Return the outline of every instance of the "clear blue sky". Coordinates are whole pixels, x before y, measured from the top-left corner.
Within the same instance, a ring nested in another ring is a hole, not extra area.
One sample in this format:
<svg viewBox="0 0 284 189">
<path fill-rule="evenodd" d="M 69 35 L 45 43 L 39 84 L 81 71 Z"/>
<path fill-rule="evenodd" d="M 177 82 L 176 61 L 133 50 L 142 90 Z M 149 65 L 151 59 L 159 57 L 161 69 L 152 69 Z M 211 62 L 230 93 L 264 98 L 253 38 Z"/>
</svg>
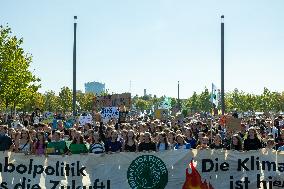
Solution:
<svg viewBox="0 0 284 189">
<path fill-rule="evenodd" d="M 114 92 L 122 92 L 129 91 L 131 79 L 132 83 L 132 93 L 142 95 L 145 87 L 148 93 L 160 95 L 177 96 L 177 81 L 180 80 L 181 86 L 180 92 L 182 99 L 191 96 L 194 91 L 201 92 L 206 85 L 210 89 L 212 81 L 220 87 L 220 15 L 225 14 L 225 90 L 230 91 L 237 87 L 243 91 L 260 94 L 265 86 L 272 90 L 284 91 L 283 79 L 284 47 L 284 0 L 278 0 L 240 0 L 236 1 L 220 0 L 204 0 L 200 1 L 188 0 L 88 0 L 81 1 L 69 0 L 50 0 L 46 1 L 32 0 L 10 0 L 1 2 L 0 11 L 0 24 L 8 23 L 16 36 L 24 38 L 24 49 L 34 55 L 32 67 L 35 74 L 41 78 L 42 87 L 41 92 L 48 90 L 54 90 L 58 92 L 62 86 L 72 87 L 73 16 L 78 15 L 77 56 L 77 88 L 84 91 L 84 83 L 90 81 L 98 81 L 105 82 L 108 89 Z"/>
</svg>

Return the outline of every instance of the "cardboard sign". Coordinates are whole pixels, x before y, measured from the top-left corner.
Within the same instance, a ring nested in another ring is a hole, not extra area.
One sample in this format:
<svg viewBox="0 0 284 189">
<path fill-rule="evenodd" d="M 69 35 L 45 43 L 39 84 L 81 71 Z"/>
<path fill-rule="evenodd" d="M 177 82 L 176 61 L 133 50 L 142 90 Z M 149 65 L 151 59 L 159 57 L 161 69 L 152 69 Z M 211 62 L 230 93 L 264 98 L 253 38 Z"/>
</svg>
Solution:
<svg viewBox="0 0 284 189">
<path fill-rule="evenodd" d="M 94 109 L 100 109 L 104 107 L 122 107 L 124 106 L 128 109 L 132 108 L 131 107 L 131 93 L 124 93 L 120 94 L 116 94 L 103 96 L 99 96 L 94 98 Z"/>
<path fill-rule="evenodd" d="M 83 126 L 88 123 L 92 123 L 93 121 L 92 115 L 90 114 L 88 114 L 84 116 L 81 115 L 79 118 L 79 122 L 80 126 Z"/>
<path fill-rule="evenodd" d="M 158 109 L 156 110 L 155 111 L 155 118 L 158 119 L 163 120 L 167 120 L 168 116 L 168 110 L 166 109 Z"/>
<path fill-rule="evenodd" d="M 232 116 L 227 116 L 226 119 L 226 125 L 228 130 L 232 131 L 236 131 L 240 130 L 241 122 L 242 120 L 240 118 L 236 118 Z"/>
<path fill-rule="evenodd" d="M 114 118 L 114 119 L 118 119 L 119 117 L 119 108 L 117 107 L 106 107 L 102 108 L 101 112 L 101 116 L 103 120 L 103 122 L 107 122 L 111 119 Z"/>
</svg>

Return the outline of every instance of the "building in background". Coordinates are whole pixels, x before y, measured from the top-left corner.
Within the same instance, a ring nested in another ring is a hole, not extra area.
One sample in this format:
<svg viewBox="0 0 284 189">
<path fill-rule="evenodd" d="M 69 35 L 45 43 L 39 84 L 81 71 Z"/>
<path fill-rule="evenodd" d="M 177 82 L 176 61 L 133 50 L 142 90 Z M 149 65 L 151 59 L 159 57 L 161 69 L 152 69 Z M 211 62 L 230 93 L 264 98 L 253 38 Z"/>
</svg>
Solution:
<svg viewBox="0 0 284 189">
<path fill-rule="evenodd" d="M 105 92 L 105 83 L 95 82 L 96 81 L 92 82 L 85 83 L 85 93 L 92 93 L 98 95 L 99 95 L 104 92 Z"/>
</svg>

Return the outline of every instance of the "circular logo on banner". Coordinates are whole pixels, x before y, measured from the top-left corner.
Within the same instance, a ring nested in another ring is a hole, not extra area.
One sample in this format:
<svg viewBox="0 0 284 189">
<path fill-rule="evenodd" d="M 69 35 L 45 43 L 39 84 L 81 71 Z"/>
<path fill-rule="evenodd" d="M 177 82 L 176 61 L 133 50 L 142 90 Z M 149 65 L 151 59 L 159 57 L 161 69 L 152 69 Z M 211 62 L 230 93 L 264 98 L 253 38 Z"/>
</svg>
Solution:
<svg viewBox="0 0 284 189">
<path fill-rule="evenodd" d="M 127 172 L 127 176 L 128 182 L 131 188 L 134 189 L 164 189 L 167 184 L 168 180 L 168 172 L 165 163 L 159 158 L 155 156 L 151 155 L 142 155 L 135 159 L 130 165 Z"/>
</svg>

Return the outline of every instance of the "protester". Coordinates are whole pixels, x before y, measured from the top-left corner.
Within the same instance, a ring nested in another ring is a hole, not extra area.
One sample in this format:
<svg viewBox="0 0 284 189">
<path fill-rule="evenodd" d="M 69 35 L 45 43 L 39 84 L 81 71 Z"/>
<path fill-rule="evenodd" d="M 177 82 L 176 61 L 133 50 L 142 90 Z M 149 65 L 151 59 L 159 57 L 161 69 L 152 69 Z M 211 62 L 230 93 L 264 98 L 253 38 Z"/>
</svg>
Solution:
<svg viewBox="0 0 284 189">
<path fill-rule="evenodd" d="M 275 143 L 276 141 L 276 149 L 278 150 L 279 147 L 284 146 L 284 129 L 281 129 L 280 134 L 276 139 Z"/>
<path fill-rule="evenodd" d="M 244 141 L 244 150 L 246 151 L 253 150 L 257 150 L 261 148 L 262 148 L 261 140 L 259 139 L 255 128 L 253 127 L 251 127 L 248 131 L 248 135 L 246 139 Z"/>
<path fill-rule="evenodd" d="M 230 150 L 234 150 L 241 151 L 243 150 L 242 140 L 240 136 L 238 135 L 240 134 L 235 134 L 234 136 L 233 134 L 232 141 L 230 147 L 229 151 Z"/>
<path fill-rule="evenodd" d="M 198 145 L 196 149 L 200 150 L 209 149 L 209 138 L 205 136 L 201 139 L 201 140 L 199 145 Z"/>
<path fill-rule="evenodd" d="M 167 135 L 169 146 L 170 149 L 173 150 L 176 144 L 175 137 L 175 133 L 172 131 L 170 131 L 170 133 L 169 131 Z"/>
<path fill-rule="evenodd" d="M 19 140 L 17 141 L 15 141 L 15 152 L 19 153 L 30 154 L 32 149 L 32 143 L 29 131 L 28 129 L 22 129 L 21 134 L 21 136 Z"/>
<path fill-rule="evenodd" d="M 176 144 L 174 149 L 176 150 L 181 149 L 191 149 L 191 144 L 186 142 L 184 139 L 184 138 L 185 137 L 180 134 L 179 133 L 176 137 Z"/>
<path fill-rule="evenodd" d="M 48 142 L 47 145 L 47 154 L 54 155 L 63 155 L 67 153 L 68 151 L 68 149 L 65 141 L 63 140 L 62 140 L 61 136 L 61 132 L 59 131 L 55 131 L 52 137 L 53 138 L 52 141 Z"/>
<path fill-rule="evenodd" d="M 185 141 L 191 145 L 191 148 L 195 149 L 196 147 L 196 141 L 194 137 L 193 138 L 193 133 L 191 129 L 190 128 L 186 128 L 185 131 L 185 137 L 186 135 Z"/>
<path fill-rule="evenodd" d="M 98 132 L 95 132 L 93 135 L 92 142 L 90 146 L 89 152 L 92 153 L 96 154 L 100 154 L 105 152 L 105 146 L 103 142 L 101 141 L 100 136 Z"/>
<path fill-rule="evenodd" d="M 9 150 L 12 144 L 12 140 L 11 138 L 7 133 L 8 127 L 6 126 L 0 125 L 0 151 L 4 151 Z"/>
<path fill-rule="evenodd" d="M 151 134 L 149 132 L 145 132 L 143 136 L 143 141 L 140 143 L 138 148 L 139 152 L 148 151 L 156 151 L 156 145 L 153 141 L 152 143 Z"/>
<path fill-rule="evenodd" d="M 33 154 L 39 155 L 43 155 L 45 154 L 46 146 L 45 134 L 42 130 L 41 132 L 38 132 L 36 136 L 36 141 L 34 141 L 33 146 Z"/>
<path fill-rule="evenodd" d="M 219 122 L 220 118 L 202 117 L 199 114 L 184 118 L 182 121 L 173 116 L 166 120 L 159 120 L 149 115 L 142 117 L 136 115 L 132 115 L 122 123 L 118 123 L 113 118 L 108 122 L 98 121 L 98 122 L 83 124 L 74 123 L 71 128 L 65 124 L 66 115 L 54 116 L 57 124 L 37 122 L 42 119 L 41 114 L 37 109 L 37 117 L 28 115 L 20 117 L 20 119 L 15 122 L 17 126 L 13 128 L 5 126 L 0 126 L 0 151 L 8 150 L 28 154 L 42 155 L 46 153 L 49 155 L 56 155 L 82 153 L 86 154 L 87 152 L 97 154 L 119 152 L 132 152 L 157 151 L 162 152 L 172 149 L 195 149 L 200 150 L 209 149 L 222 149 L 242 151 L 257 150 L 264 148 L 269 149 L 284 150 L 284 140 L 283 119 L 280 115 L 273 119 L 264 116 L 262 117 L 254 116 L 242 118 L 240 125 L 239 130 L 230 130 L 230 127 Z"/>
<path fill-rule="evenodd" d="M 128 152 L 137 152 L 138 148 L 138 144 L 136 140 L 136 136 L 133 130 L 129 130 L 127 133 L 126 138 L 123 149 L 123 151 Z"/>
<path fill-rule="evenodd" d="M 119 138 L 118 137 L 118 132 L 115 130 L 113 130 L 110 134 L 111 139 L 107 141 L 105 146 L 106 152 L 111 153 L 116 152 L 120 152 L 122 149 L 122 144 Z"/>
<path fill-rule="evenodd" d="M 223 149 L 224 147 L 222 143 L 222 139 L 220 134 L 216 134 L 218 135 L 215 135 L 213 143 L 210 145 L 211 150 L 212 149 Z"/>
<path fill-rule="evenodd" d="M 76 131 L 75 136 L 72 142 L 69 146 L 69 153 L 76 154 L 84 154 L 88 153 L 89 149 L 88 149 L 84 139 L 84 137 L 81 131 Z"/>
<path fill-rule="evenodd" d="M 169 149 L 169 145 L 166 133 L 162 132 L 158 134 L 157 150 L 158 151 L 164 151 Z"/>
</svg>

